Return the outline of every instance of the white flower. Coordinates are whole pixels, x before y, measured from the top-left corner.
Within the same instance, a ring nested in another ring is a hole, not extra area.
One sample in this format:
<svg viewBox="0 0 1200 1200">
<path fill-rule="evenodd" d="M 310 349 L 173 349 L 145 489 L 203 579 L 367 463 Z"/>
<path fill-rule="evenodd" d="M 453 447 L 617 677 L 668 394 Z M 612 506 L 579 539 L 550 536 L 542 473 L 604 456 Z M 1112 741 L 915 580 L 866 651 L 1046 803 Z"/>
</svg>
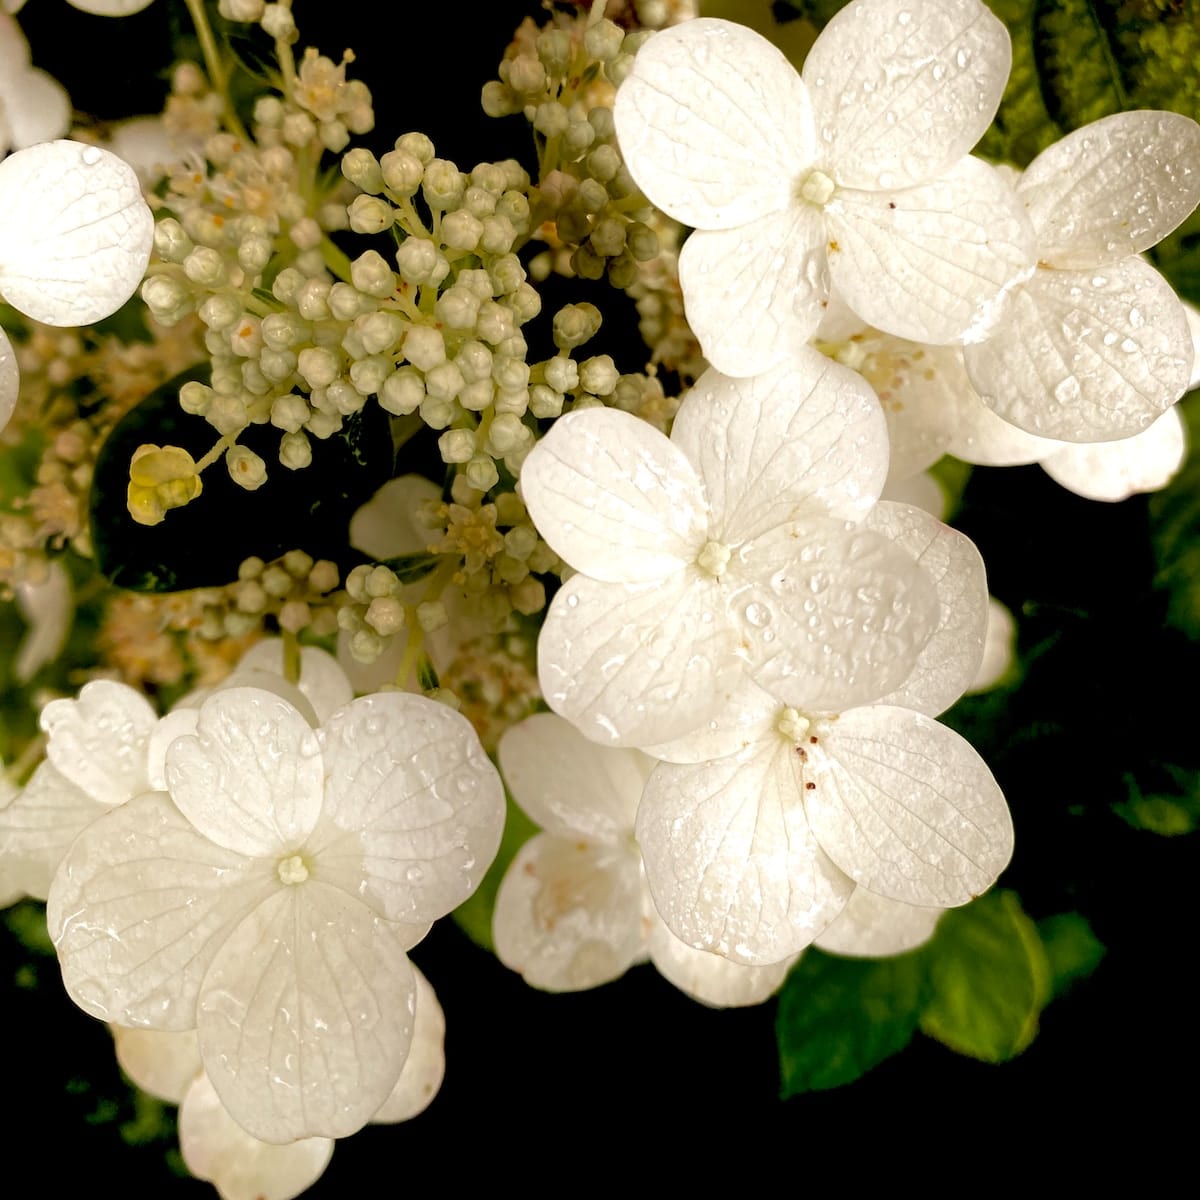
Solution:
<svg viewBox="0 0 1200 1200">
<path fill-rule="evenodd" d="M 298 709 L 314 728 L 353 697 L 349 682 L 330 655 L 316 647 L 302 647 L 299 685 L 289 684 L 283 677 L 283 651 L 280 639 L 265 639 L 245 654 L 233 673 L 217 688 L 202 689 L 180 698 L 174 710 L 160 719 L 142 693 L 118 682 L 99 680 L 85 685 L 77 699 L 54 700 L 43 708 L 39 723 L 48 736 L 46 758 L 11 804 L 0 811 L 0 891 L 46 899 L 53 875 L 74 838 L 102 814 L 146 791 L 165 788 L 164 759 L 167 747 L 175 737 L 196 732 L 200 704 L 216 691 L 235 686 L 251 686 L 274 692 Z"/>
<path fill-rule="evenodd" d="M 821 935 L 847 904 L 856 884 L 885 899 L 934 909 L 964 904 L 990 886 L 1011 855 L 1013 827 L 1003 797 L 985 764 L 963 738 L 930 718 L 960 696 L 976 673 L 982 651 L 987 599 L 982 563 L 971 542 L 918 510 L 885 502 L 867 518 L 919 556 L 938 583 L 941 624 L 901 688 L 842 711 L 797 710 L 748 683 L 721 715 L 698 731 L 648 751 L 664 760 L 647 782 L 637 820 L 637 834 L 654 903 L 671 930 L 688 944 L 751 964 L 771 963 L 795 953 Z"/>
<path fill-rule="evenodd" d="M 1036 273 L 1009 295 L 1001 317 L 986 341 L 964 347 L 966 369 L 984 403 L 1007 421 L 1035 435 L 1073 442 L 1095 442 L 1127 437 L 1144 430 L 1185 392 L 1192 364 L 1191 339 L 1184 311 L 1169 284 L 1139 256 L 1183 221 L 1200 201 L 1200 126 L 1185 116 L 1168 112 L 1140 111 L 1110 115 L 1068 135 L 1036 157 L 1015 185 L 1037 234 Z"/>
<path fill-rule="evenodd" d="M 32 67 L 29 46 L 18 24 L 12 17 L 0 11 L 0 156 L 13 149 L 19 150 L 43 141 L 61 137 L 70 127 L 72 111 L 70 100 L 63 86 L 45 72 Z"/>
<path fill-rule="evenodd" d="M 879 494 L 886 468 L 884 423 L 874 396 L 856 376 L 805 347 L 798 356 L 753 379 L 731 379 L 709 370 L 683 401 L 669 440 L 646 423 L 620 411 L 596 408 L 562 417 L 523 464 L 521 488 L 530 516 L 550 547 L 578 571 L 554 597 L 538 641 L 539 677 L 548 704 L 596 741 L 637 746 L 678 736 L 716 714 L 747 664 L 757 679 L 789 702 L 834 710 L 890 690 L 905 678 L 936 625 L 937 603 L 931 583 L 910 556 L 859 522 Z"/>
<path fill-rule="evenodd" d="M 978 670 L 968 689 L 968 694 L 987 691 L 997 686 L 1011 671 L 1015 660 L 1016 642 L 1016 625 L 1011 610 L 993 597 L 989 597 L 988 619 L 983 654 Z"/>
<path fill-rule="evenodd" d="M 886 957 L 905 953 L 922 945 L 931 938 L 944 909 L 935 907 L 922 907 L 889 900 L 857 887 L 842 911 L 815 941 L 814 945 L 825 952 L 848 957 Z"/>
<path fill-rule="evenodd" d="M 607 983 L 648 957 L 671 983 L 703 1002 L 720 1007 L 760 1003 L 779 987 L 791 965 L 791 959 L 766 967 L 748 967 L 686 946 L 666 928 L 650 900 L 633 831 L 636 809 L 654 761 L 636 750 L 601 747 L 589 742 L 565 720 L 553 714 L 535 714 L 506 731 L 499 744 L 500 766 L 515 801 L 544 830 L 527 841 L 512 861 L 498 891 L 492 930 L 499 959 L 534 986 L 549 991 L 577 991 Z"/>
<path fill-rule="evenodd" d="M 730 375 L 752 375 L 773 364 L 816 330 L 831 280 L 856 312 L 872 324 L 909 338 L 938 343 L 981 336 L 993 318 L 998 296 L 1032 265 L 1032 231 L 1019 205 L 992 168 L 966 156 L 992 120 L 1008 75 L 1012 51 L 1005 27 L 977 0 L 856 0 L 827 24 L 798 75 L 777 48 L 749 29 L 720 20 L 696 19 L 657 34 L 639 50 L 631 73 L 618 90 L 613 113 L 622 153 L 635 180 L 654 205 L 695 229 L 678 261 L 687 317 L 709 362 Z"/>
<path fill-rule="evenodd" d="M 346 1137 L 372 1117 L 394 1088 L 411 1043 L 415 982 L 405 951 L 439 918 L 472 893 L 498 848 L 504 808 L 502 785 L 466 720 L 424 697 L 393 693 L 353 700 L 314 732 L 300 713 L 276 695 L 253 688 L 234 688 L 213 694 L 200 709 L 197 735 L 176 738 L 165 752 L 168 791 L 141 795 L 92 824 L 72 845 L 52 885 L 46 916 L 68 991 L 87 1012 L 116 1024 L 171 1030 L 196 1028 L 205 1069 L 230 1116 L 255 1137 L 277 1143 L 313 1136 Z"/>
<path fill-rule="evenodd" d="M 329 1163 L 334 1147 L 333 1138 L 306 1138 L 279 1146 L 261 1141 L 242 1129 L 226 1111 L 203 1069 L 196 1032 L 176 1033 L 112 1026 L 117 1056 L 122 1069 L 140 1089 L 179 1107 L 179 1141 L 185 1164 L 195 1177 L 212 1182 L 223 1200 L 289 1200 L 316 1182 Z M 389 1123 L 408 1119 L 423 1111 L 438 1090 L 444 1071 L 444 1015 L 434 992 L 423 974 L 413 967 L 417 995 L 412 1046 L 394 1090 L 371 1123 Z"/>
<path fill-rule="evenodd" d="M 115 155 L 94 146 L 59 139 L 23 149 L 0 162 L 0 209 L 5 213 L 0 228 L 0 296 L 25 315 L 52 326 L 86 325 L 111 314 L 129 299 L 143 277 L 153 242 L 153 218 L 133 170 Z"/>
</svg>

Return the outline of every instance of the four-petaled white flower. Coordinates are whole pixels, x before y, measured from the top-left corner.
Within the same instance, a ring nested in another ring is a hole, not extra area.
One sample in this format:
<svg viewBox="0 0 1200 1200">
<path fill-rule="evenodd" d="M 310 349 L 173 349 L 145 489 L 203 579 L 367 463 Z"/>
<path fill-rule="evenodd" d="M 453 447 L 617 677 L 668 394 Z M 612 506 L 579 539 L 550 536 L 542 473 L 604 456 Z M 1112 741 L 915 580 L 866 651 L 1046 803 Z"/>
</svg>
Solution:
<svg viewBox="0 0 1200 1200">
<path fill-rule="evenodd" d="M 859 377 L 805 347 L 798 355 L 756 378 L 734 379 L 706 371 L 680 407 L 670 440 L 636 417 L 610 409 L 588 409 L 559 419 L 522 466 L 521 489 L 531 518 L 551 548 L 578 571 L 556 594 L 538 640 L 539 676 L 546 702 L 595 741 L 639 747 L 681 735 L 714 716 L 746 668 L 786 702 L 833 712 L 890 691 L 904 680 L 937 625 L 938 607 L 933 585 L 911 555 L 860 521 L 878 496 L 886 471 L 886 432 L 877 401 Z"/>
<path fill-rule="evenodd" d="M 982 561 L 970 541 L 918 509 L 881 502 L 864 521 L 911 550 L 936 582 L 941 610 L 940 625 L 901 686 L 840 710 L 797 710 L 747 682 L 722 715 L 690 734 L 648 751 L 664 760 L 647 781 L 636 826 L 651 894 L 667 926 L 688 944 L 752 964 L 773 963 L 818 939 L 846 905 L 856 885 L 883 899 L 932 909 L 962 905 L 989 888 L 1012 854 L 1012 824 L 1003 796 L 983 761 L 964 739 L 931 718 L 960 696 L 978 671 L 987 619 L 987 597 Z"/>
<path fill-rule="evenodd" d="M 1200 202 L 1200 124 L 1171 112 L 1139 111 L 1107 116 L 1066 136 L 1037 157 L 1014 185 L 1036 231 L 1036 272 L 1008 296 L 1000 317 L 987 340 L 963 347 L 967 372 L 984 403 L 1007 421 L 1035 435 L 1072 442 L 1096 442 L 1127 437 L 1146 429 L 1184 393 L 1192 364 L 1192 342 L 1184 311 L 1169 284 L 1140 255 L 1179 225 Z"/>
<path fill-rule="evenodd" d="M 175 738 L 166 750 L 166 793 L 145 793 L 94 822 L 75 840 L 51 886 L 47 918 L 69 993 L 87 1012 L 115 1024 L 170 1030 L 197 1029 L 203 1065 L 224 1107 L 251 1135 L 276 1144 L 311 1136 L 340 1137 L 356 1131 L 380 1109 L 397 1081 L 411 1041 L 415 982 L 406 953 L 432 923 L 472 893 L 498 848 L 504 813 L 503 786 L 465 718 L 423 697 L 393 692 L 354 700 L 315 731 L 297 710 L 274 693 L 235 687 L 215 693 L 201 707 L 196 735 Z"/>
<path fill-rule="evenodd" d="M 720 1007 L 756 1004 L 770 996 L 782 983 L 792 960 L 764 967 L 747 966 L 688 947 L 667 929 L 650 900 L 634 835 L 635 813 L 654 761 L 636 750 L 597 746 L 555 714 L 535 714 L 505 732 L 498 747 L 502 772 L 515 801 L 544 830 L 527 841 L 512 861 L 498 891 L 493 920 L 493 935 L 499 959 L 534 986 L 549 991 L 577 991 L 610 982 L 647 957 L 671 983 L 702 1002 Z"/>
<path fill-rule="evenodd" d="M 281 1145 L 263 1142 L 246 1132 L 226 1111 L 203 1069 L 196 1031 L 170 1032 L 112 1026 L 116 1052 L 121 1068 L 141 1090 L 179 1107 L 179 1142 L 184 1162 L 195 1177 L 212 1182 L 223 1200 L 290 1200 L 316 1182 L 329 1163 L 334 1147 L 333 1138 L 307 1138 Z M 425 1109 L 439 1088 L 444 1074 L 444 1015 L 435 993 L 423 974 L 414 967 L 416 1002 L 412 1045 L 394 1090 L 371 1123 L 393 1123 L 409 1119 Z"/>
<path fill-rule="evenodd" d="M 992 168 L 967 154 L 991 123 L 1008 76 L 1012 50 L 1005 27 L 977 0 L 859 0 L 841 10 L 820 33 L 799 76 L 780 51 L 753 31 L 722 20 L 693 19 L 655 35 L 639 51 L 632 71 L 618 90 L 613 114 L 622 154 L 634 180 L 656 207 L 696 229 L 680 252 L 679 269 L 687 317 L 709 362 L 730 375 L 752 375 L 770 366 L 815 332 L 831 281 L 863 320 L 904 337 L 939 343 L 984 336 L 1003 291 L 1031 269 L 1032 229 L 1009 189 Z"/>
</svg>

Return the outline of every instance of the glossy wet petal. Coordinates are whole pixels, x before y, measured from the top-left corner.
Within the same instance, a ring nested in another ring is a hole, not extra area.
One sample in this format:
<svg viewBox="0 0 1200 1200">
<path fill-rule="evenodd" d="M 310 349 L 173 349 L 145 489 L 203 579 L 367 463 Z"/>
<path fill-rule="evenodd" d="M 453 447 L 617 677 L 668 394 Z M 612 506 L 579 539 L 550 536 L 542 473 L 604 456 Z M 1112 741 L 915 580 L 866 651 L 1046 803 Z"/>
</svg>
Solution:
<svg viewBox="0 0 1200 1200">
<path fill-rule="evenodd" d="M 763 374 L 741 380 L 707 370 L 688 393 L 676 417 L 670 436 L 700 472 L 711 509 L 711 536 L 728 545 L 744 541 L 805 515 L 857 518 L 876 501 L 887 471 L 887 434 L 875 396 L 859 376 L 808 347 L 798 347 L 796 353 Z"/>
<path fill-rule="evenodd" d="M 637 835 L 654 904 L 670 931 L 690 945 L 752 966 L 780 962 L 809 944 L 839 912 L 848 898 L 853 885 L 822 851 L 808 823 L 792 763 L 793 747 L 780 740 L 756 746 L 744 754 L 696 765 L 663 764 L 652 774 L 638 814 Z"/>
<path fill-rule="evenodd" d="M 206 974 L 197 1008 L 197 1026 L 205 1069 L 228 1113 L 251 1135 L 276 1144 L 308 1137 L 345 1137 L 361 1128 L 383 1104 L 397 1081 L 411 1042 L 416 988 L 411 967 L 393 927 L 360 902 L 315 879 L 281 889 L 247 916 L 221 946 Z"/>
<path fill-rule="evenodd" d="M 803 80 L 809 86 L 821 160 L 829 162 L 836 180 L 847 187 L 870 189 L 903 188 L 928 181 L 968 153 L 985 132 L 996 111 L 1008 77 L 1011 60 L 1010 37 L 1001 22 L 976 0 L 861 0 L 840 10 L 826 26 L 804 62 Z"/>
<path fill-rule="evenodd" d="M 838 866 L 863 887 L 890 899 L 923 906 L 963 905 L 989 888 L 1012 856 L 1012 823 L 1005 800 L 983 760 L 963 738 L 930 718 L 907 709 L 875 706 L 845 713 L 829 727 L 819 746 L 809 749 L 806 781 L 816 785 L 804 792 L 807 814 L 821 847 Z"/>
<path fill-rule="evenodd" d="M 923 186 L 878 192 L 840 190 L 825 209 L 830 244 L 829 263 L 832 283 L 855 312 L 878 329 L 917 342 L 940 344 L 983 337 L 996 321 L 1005 291 L 1032 271 L 1036 259 L 1033 230 L 1013 191 L 991 166 L 967 157 L 935 182 Z"/>
<path fill-rule="evenodd" d="M 316 733 L 298 710 L 275 694 L 257 688 L 239 687 L 218 690 L 201 705 L 195 736 L 177 737 L 165 752 L 165 776 L 172 798 L 193 825 L 219 845 L 253 857 L 277 856 L 300 847 L 314 827 L 321 811 L 325 774 Z"/>
<path fill-rule="evenodd" d="M 699 18 L 656 34 L 639 51 L 632 70 L 618 90 L 613 117 L 623 158 L 639 187 L 657 207 L 684 223 L 702 229 L 729 229 L 786 207 L 793 181 L 812 156 L 814 134 L 806 89 L 794 68 L 775 46 L 749 29 L 731 22 Z"/>
<path fill-rule="evenodd" d="M 216 845 L 195 830 L 163 793 L 148 793 L 106 813 L 81 833 L 65 857 L 50 889 L 46 923 L 56 946 L 66 988 L 77 1004 L 92 1015 L 118 1024 L 174 1031 L 195 1027 L 196 1000 L 205 971 L 220 946 L 245 915 L 281 886 L 273 863 L 254 860 Z"/>
<path fill-rule="evenodd" d="M 553 601 L 538 639 L 539 681 L 547 704 L 591 739 L 606 745 L 642 746 L 681 735 L 715 715 L 740 673 L 737 634 L 727 616 L 720 583 L 692 567 L 656 584 L 629 585 L 603 584 L 578 575 L 563 585 Z"/>
<path fill-rule="evenodd" d="M 416 983 L 416 1006 L 412 1042 L 398 1081 L 384 1104 L 371 1119 L 371 1123 L 395 1123 L 408 1120 L 425 1110 L 435 1097 L 441 1085 L 445 1070 L 445 1017 L 434 990 L 424 975 L 414 965 L 413 972 Z"/>
</svg>

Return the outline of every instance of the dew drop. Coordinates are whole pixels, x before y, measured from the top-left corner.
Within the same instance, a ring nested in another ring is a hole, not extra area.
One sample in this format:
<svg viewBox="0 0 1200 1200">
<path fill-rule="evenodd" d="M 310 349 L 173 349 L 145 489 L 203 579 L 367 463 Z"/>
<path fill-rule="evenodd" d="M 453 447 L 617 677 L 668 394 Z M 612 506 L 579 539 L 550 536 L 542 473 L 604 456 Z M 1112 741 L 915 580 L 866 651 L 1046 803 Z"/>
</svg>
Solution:
<svg viewBox="0 0 1200 1200">
<path fill-rule="evenodd" d="M 762 628 L 771 621 L 771 611 L 765 606 L 757 602 L 753 602 L 746 607 L 744 614 L 746 621 L 756 628 Z"/>
<path fill-rule="evenodd" d="M 90 166 L 95 165 L 100 162 L 102 155 L 101 150 L 93 146 L 88 146 L 81 152 L 81 159 L 84 165 Z"/>
</svg>

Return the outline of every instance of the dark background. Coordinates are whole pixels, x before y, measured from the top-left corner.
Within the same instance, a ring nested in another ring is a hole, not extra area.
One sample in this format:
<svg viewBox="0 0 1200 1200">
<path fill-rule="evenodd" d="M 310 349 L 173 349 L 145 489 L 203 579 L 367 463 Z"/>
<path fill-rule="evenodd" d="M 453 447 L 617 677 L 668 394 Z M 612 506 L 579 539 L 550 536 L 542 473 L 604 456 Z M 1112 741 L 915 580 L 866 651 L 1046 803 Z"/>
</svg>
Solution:
<svg viewBox="0 0 1200 1200">
<path fill-rule="evenodd" d="M 975 471 L 957 524 L 974 537 L 988 566 L 991 590 L 1016 613 L 1028 675 L 1020 691 L 960 716 L 1006 791 L 1017 823 L 1017 856 L 1000 883 L 1017 889 L 1034 918 L 1074 909 L 1085 914 L 1108 951 L 1098 971 L 1046 1010 L 1038 1040 L 1009 1065 L 989 1066 L 962 1058 L 923 1038 L 849 1088 L 779 1102 L 772 1003 L 750 1011 L 714 1012 L 690 1001 L 645 966 L 595 993 L 552 997 L 532 991 L 445 920 L 412 955 L 438 991 L 448 1024 L 446 1083 L 430 1110 L 408 1125 L 368 1129 L 338 1149 L 313 1198 L 343 1197 L 437 1178 L 515 1180 L 518 1187 L 576 1189 L 615 1170 L 628 1178 L 644 1154 L 654 1175 L 680 1182 L 742 1171 L 792 1179 L 798 1188 L 825 1177 L 850 1185 L 864 1173 L 889 1169 L 909 1181 L 971 1186 L 1042 1144 L 1062 1168 L 1115 1156 L 1150 1162 L 1179 1148 L 1191 1110 L 1197 1059 L 1195 890 L 1200 860 L 1197 837 L 1162 838 L 1126 825 L 1112 808 L 1161 761 L 1196 764 L 1197 644 L 1164 627 L 1165 598 L 1155 589 L 1145 500 L 1103 506 L 1070 496 L 1035 468 Z M 131 1149 L 117 1130 L 132 1111 L 103 1027 L 76 1011 L 61 991 L 53 958 L 37 959 L 15 980 L 26 953 L 0 925 L 0 1013 L 4 1014 L 0 1114 L 10 1173 L 21 1163 L 33 1181 L 5 1194 L 55 1196 L 106 1179 L 121 1197 L 201 1197 L 212 1189 L 171 1175 L 161 1143 Z M 353 71 L 374 88 L 378 152 L 408 128 L 422 129 L 465 170 L 479 160 L 529 154 L 521 120 L 487 121 L 476 102 L 520 16 L 538 11 L 533 3 L 339 5 L 297 0 L 302 37 L 336 59 L 347 44 L 359 54 Z M 21 16 L 38 64 L 65 80 L 79 109 L 105 119 L 158 109 L 166 86 L 142 64 L 166 63 L 182 4 L 159 0 L 137 18 L 90 19 L 59 0 L 32 0 Z M 949 1161 L 973 1163 L 968 1175 L 941 1173 Z M 629 342 L 621 367 L 634 369 L 639 351 Z"/>
</svg>

